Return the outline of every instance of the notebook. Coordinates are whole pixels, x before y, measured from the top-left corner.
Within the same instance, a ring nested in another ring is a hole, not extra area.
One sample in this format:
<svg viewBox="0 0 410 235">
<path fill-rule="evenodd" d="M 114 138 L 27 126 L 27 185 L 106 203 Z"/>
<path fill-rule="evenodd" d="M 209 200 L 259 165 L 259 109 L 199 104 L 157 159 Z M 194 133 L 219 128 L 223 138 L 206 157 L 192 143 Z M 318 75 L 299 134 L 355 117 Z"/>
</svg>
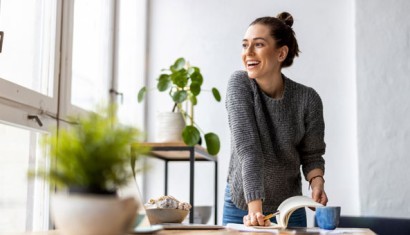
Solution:
<svg viewBox="0 0 410 235">
<path fill-rule="evenodd" d="M 225 229 L 225 227 L 220 225 L 197 224 L 181 223 L 167 223 L 155 225 L 151 225 L 145 211 L 144 202 L 143 198 L 140 192 L 139 187 L 136 180 L 132 179 L 128 182 L 127 186 L 118 190 L 118 195 L 121 197 L 133 197 L 137 200 L 139 209 L 138 214 L 133 231 L 130 231 L 130 233 L 153 233 L 159 231 L 163 229 L 172 230 L 206 230 Z"/>
</svg>

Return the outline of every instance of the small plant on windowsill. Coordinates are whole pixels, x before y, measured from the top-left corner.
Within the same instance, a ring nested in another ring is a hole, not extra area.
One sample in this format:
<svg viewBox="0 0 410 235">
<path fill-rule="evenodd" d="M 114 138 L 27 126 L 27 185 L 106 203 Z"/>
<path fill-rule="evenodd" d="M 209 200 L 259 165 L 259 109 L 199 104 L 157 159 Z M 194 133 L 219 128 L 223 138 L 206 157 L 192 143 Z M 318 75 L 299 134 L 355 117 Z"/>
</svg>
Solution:
<svg viewBox="0 0 410 235">
<path fill-rule="evenodd" d="M 168 91 L 169 94 L 174 104 L 171 112 L 177 111 L 181 113 L 186 124 L 181 134 L 184 143 L 190 146 L 198 144 L 202 138 L 201 137 L 201 131 L 204 136 L 205 141 L 208 153 L 212 155 L 217 155 L 220 149 L 220 143 L 218 135 L 212 132 L 206 133 L 200 128 L 194 120 L 194 108 L 198 103 L 198 97 L 202 90 L 203 78 L 199 68 L 191 65 L 183 58 L 179 58 L 167 69 L 163 69 L 158 79 L 157 88 L 160 92 Z M 148 89 L 144 86 L 140 90 L 138 94 L 138 102 L 142 102 Z M 220 94 L 217 88 L 212 88 L 211 91 L 215 100 L 220 102 L 221 98 Z M 183 107 L 183 103 L 187 101 L 189 102 L 189 110 L 185 110 Z"/>
</svg>

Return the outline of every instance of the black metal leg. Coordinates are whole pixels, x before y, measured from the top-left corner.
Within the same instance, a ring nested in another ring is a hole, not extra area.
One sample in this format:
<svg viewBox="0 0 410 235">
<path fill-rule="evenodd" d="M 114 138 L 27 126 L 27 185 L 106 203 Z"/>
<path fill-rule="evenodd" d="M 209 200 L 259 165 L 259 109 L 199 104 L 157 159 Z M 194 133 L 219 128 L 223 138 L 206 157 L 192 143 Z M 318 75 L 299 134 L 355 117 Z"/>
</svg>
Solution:
<svg viewBox="0 0 410 235">
<path fill-rule="evenodd" d="M 217 200 L 218 192 L 218 168 L 217 159 L 212 157 L 207 153 L 203 151 L 192 146 L 170 146 L 164 147 L 159 146 L 152 147 L 152 151 L 189 151 L 190 173 L 189 179 L 190 181 L 189 185 L 190 189 L 189 201 L 192 206 L 189 217 L 189 223 L 194 223 L 194 180 L 195 170 L 194 172 L 195 164 L 195 152 L 198 151 L 206 160 L 210 161 L 214 161 L 215 165 L 215 169 L 214 196 L 214 204 L 215 208 L 214 213 L 214 223 L 217 224 L 218 222 L 218 214 L 217 216 L 218 208 L 218 198 Z M 179 159 L 171 158 L 167 159 L 166 157 L 156 156 L 156 157 L 165 161 L 165 173 L 164 177 L 165 179 L 165 183 L 164 187 L 165 195 L 168 195 L 168 161 L 185 161 L 188 159 Z"/>
<path fill-rule="evenodd" d="M 165 169 L 164 176 L 165 178 L 164 195 L 168 195 L 168 160 L 165 160 Z"/>
<path fill-rule="evenodd" d="M 190 203 L 192 207 L 190 212 L 189 223 L 191 223 L 191 225 L 194 221 L 194 172 L 195 154 L 193 146 L 189 151 L 190 153 Z"/>
<path fill-rule="evenodd" d="M 215 207 L 214 214 L 214 223 L 216 226 L 218 222 L 217 215 L 218 217 L 217 211 L 218 213 L 218 201 L 217 197 L 218 193 L 218 165 L 216 160 L 215 162 L 215 180 L 214 184 L 215 188 L 214 189 L 214 209 Z"/>
</svg>

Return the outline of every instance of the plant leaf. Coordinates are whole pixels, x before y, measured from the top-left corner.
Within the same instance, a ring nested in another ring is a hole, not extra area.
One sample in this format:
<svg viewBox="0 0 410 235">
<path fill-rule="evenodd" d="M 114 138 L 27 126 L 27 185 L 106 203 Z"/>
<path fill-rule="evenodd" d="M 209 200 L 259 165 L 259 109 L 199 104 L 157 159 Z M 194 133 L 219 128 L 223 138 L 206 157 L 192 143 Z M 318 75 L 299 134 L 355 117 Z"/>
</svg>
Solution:
<svg viewBox="0 0 410 235">
<path fill-rule="evenodd" d="M 184 88 L 187 85 L 188 81 L 187 71 L 184 69 L 181 70 L 171 74 L 171 79 L 174 84 L 180 88 Z"/>
<path fill-rule="evenodd" d="M 203 81 L 203 77 L 201 73 L 198 71 L 200 70 L 196 71 L 190 75 L 190 77 L 192 81 L 192 82 L 199 83 L 197 84 L 202 85 Z"/>
<path fill-rule="evenodd" d="M 188 73 L 190 75 L 191 75 L 196 72 L 196 73 L 200 73 L 200 69 L 198 67 L 192 66 L 190 68 L 189 66 Z"/>
<path fill-rule="evenodd" d="M 220 94 L 217 88 L 213 87 L 215 88 L 212 88 L 212 92 L 214 97 L 216 100 L 216 101 L 220 102 L 221 98 Z"/>
<path fill-rule="evenodd" d="M 192 82 L 190 86 L 190 90 L 194 96 L 200 95 L 199 94 L 201 90 L 201 86 L 200 84 L 196 82 Z"/>
<path fill-rule="evenodd" d="M 217 155 L 219 152 L 220 148 L 220 144 L 219 137 L 214 133 L 210 132 L 205 135 L 205 140 L 207 148 L 208 153 L 212 155 Z"/>
<path fill-rule="evenodd" d="M 187 71 L 189 76 L 193 74 L 195 72 L 195 68 L 193 67 L 189 67 Z"/>
<path fill-rule="evenodd" d="M 191 125 L 185 127 L 182 133 L 182 138 L 183 136 L 184 143 L 190 146 L 192 146 L 196 145 L 199 141 L 200 137 L 200 133 L 197 128 Z"/>
<path fill-rule="evenodd" d="M 187 91 L 183 90 L 179 90 L 181 91 L 176 91 L 173 95 L 172 97 L 174 102 L 179 103 L 180 103 L 184 102 L 187 98 L 188 94 L 187 95 Z"/>
<path fill-rule="evenodd" d="M 146 92 L 146 88 L 145 86 L 141 88 L 138 93 L 138 103 L 141 103 L 143 100 L 145 96 Z"/>
<path fill-rule="evenodd" d="M 167 74 L 161 74 L 158 80 L 158 82 L 157 86 L 158 90 L 162 92 L 167 90 L 170 86 L 171 82 L 170 80 L 170 76 Z"/>
<path fill-rule="evenodd" d="M 197 104 L 197 100 L 196 96 L 192 94 L 192 91 L 191 94 L 189 96 L 189 100 L 190 100 L 192 105 L 195 106 Z"/>
<path fill-rule="evenodd" d="M 186 63 L 185 59 L 183 58 L 178 58 L 171 67 L 172 68 L 170 68 L 172 72 L 178 71 L 184 68 L 184 67 Z"/>
</svg>

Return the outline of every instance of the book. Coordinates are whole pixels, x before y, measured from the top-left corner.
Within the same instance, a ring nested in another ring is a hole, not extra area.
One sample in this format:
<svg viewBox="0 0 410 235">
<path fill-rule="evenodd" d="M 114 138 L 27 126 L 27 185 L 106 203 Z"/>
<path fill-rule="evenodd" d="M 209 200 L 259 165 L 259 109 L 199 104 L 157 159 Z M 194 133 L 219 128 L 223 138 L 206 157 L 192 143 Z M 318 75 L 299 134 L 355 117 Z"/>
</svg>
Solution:
<svg viewBox="0 0 410 235">
<path fill-rule="evenodd" d="M 268 230 L 272 230 L 272 232 L 276 229 L 282 229 L 287 228 L 289 220 L 290 217 L 293 212 L 300 208 L 307 207 L 318 207 L 323 206 L 322 204 L 315 202 L 312 198 L 305 196 L 294 196 L 287 199 L 280 204 L 278 208 L 279 214 L 276 215 L 276 218 L 277 224 L 273 223 L 269 226 L 252 226 L 252 228 L 256 229 L 260 229 L 265 231 Z M 243 231 L 244 230 L 239 229 L 238 225 L 234 224 L 228 224 L 227 227 L 230 228 Z M 256 230 L 251 230 L 254 231 Z"/>
<path fill-rule="evenodd" d="M 315 202 L 312 198 L 305 196 L 294 196 L 287 199 L 280 204 L 278 208 L 279 213 L 276 217 L 277 225 L 277 227 L 282 228 L 286 228 L 288 225 L 289 219 L 292 213 L 298 209 L 300 208 L 307 207 L 318 207 L 323 206 L 322 204 Z"/>
</svg>

